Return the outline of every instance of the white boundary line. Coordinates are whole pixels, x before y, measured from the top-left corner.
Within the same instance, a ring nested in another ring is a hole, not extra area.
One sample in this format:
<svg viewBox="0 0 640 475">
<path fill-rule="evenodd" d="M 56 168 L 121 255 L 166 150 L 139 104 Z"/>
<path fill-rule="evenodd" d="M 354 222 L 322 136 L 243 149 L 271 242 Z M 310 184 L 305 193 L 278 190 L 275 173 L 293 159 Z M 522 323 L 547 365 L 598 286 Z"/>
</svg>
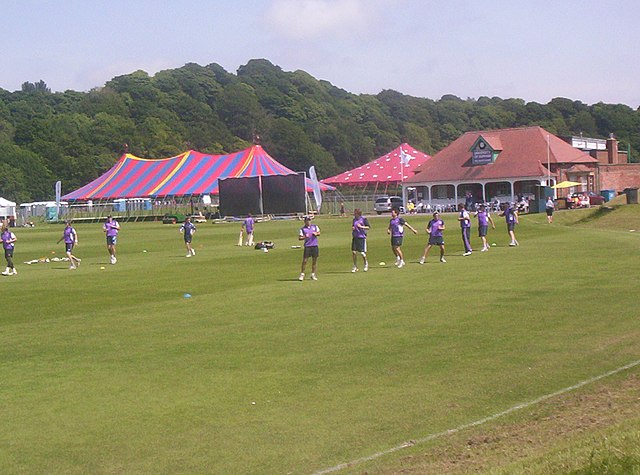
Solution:
<svg viewBox="0 0 640 475">
<path fill-rule="evenodd" d="M 640 365 L 640 359 L 628 364 L 578 383 L 574 385 L 540 397 L 534 400 L 519 404 L 503 411 L 476 421 L 461 425 L 455 428 L 425 436 L 425 437 L 405 442 L 399 445 L 364 457 L 315 472 L 313 475 L 322 475 L 338 471 L 365 462 L 373 460 L 400 450 L 430 441 L 444 436 L 451 435 L 469 428 L 477 426 L 539 403 L 543 401 L 566 393 L 634 367 Z"/>
</svg>

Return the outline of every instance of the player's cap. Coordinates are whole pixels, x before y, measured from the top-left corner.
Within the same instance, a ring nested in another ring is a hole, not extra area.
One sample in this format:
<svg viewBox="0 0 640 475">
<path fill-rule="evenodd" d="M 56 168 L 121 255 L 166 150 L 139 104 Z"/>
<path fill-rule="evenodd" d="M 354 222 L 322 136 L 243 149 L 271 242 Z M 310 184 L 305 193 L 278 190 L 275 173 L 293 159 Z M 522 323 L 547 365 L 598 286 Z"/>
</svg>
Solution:
<svg viewBox="0 0 640 475">
<path fill-rule="evenodd" d="M 303 217 L 304 221 L 309 221 L 313 218 L 309 215 L 306 215 Z"/>
</svg>

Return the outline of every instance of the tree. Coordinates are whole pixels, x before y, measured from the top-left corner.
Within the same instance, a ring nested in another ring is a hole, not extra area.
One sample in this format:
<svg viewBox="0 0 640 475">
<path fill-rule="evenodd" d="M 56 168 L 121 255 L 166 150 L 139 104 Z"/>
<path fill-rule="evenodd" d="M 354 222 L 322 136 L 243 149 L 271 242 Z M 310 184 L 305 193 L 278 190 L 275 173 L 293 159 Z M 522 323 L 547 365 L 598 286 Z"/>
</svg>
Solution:
<svg viewBox="0 0 640 475">
<path fill-rule="evenodd" d="M 41 92 L 47 93 L 51 93 L 51 91 L 48 87 L 44 81 L 41 80 L 35 83 L 24 82 L 21 87 L 22 92 L 30 93 Z"/>
</svg>

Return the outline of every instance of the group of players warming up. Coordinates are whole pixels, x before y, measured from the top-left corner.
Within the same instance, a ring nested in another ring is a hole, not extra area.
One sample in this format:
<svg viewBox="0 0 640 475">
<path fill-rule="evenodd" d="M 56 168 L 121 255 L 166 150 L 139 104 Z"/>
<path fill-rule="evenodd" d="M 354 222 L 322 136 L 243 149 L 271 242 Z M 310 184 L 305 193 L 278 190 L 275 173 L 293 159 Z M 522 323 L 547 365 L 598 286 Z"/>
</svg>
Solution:
<svg viewBox="0 0 640 475">
<path fill-rule="evenodd" d="M 355 209 L 352 224 L 352 254 L 353 264 L 351 273 L 358 272 L 358 254 L 362 257 L 362 271 L 367 272 L 369 268 L 369 263 L 367 257 L 367 232 L 371 228 L 367 218 L 362 215 L 361 209 Z M 299 240 L 304 241 L 304 250 L 299 280 L 303 281 L 305 277 L 305 270 L 308 259 L 312 258 L 312 267 L 311 280 L 317 280 L 317 262 L 319 254 L 318 241 L 320 230 L 318 226 L 311 224 L 311 217 L 304 216 L 304 225 L 299 232 Z M 402 249 L 405 227 L 415 234 L 419 232 L 414 228 L 401 216 L 398 207 L 391 210 L 391 217 L 387 230 L 391 240 L 391 248 L 395 258 L 395 265 L 399 268 L 406 266 Z M 432 247 L 437 246 L 440 252 L 439 261 L 446 264 L 444 235 L 445 225 L 438 212 L 434 212 L 432 218 L 426 226 L 426 233 L 430 236 L 418 264 L 424 264 Z M 465 204 L 460 205 L 457 219 L 460 226 L 464 250 L 463 256 L 470 256 L 473 251 L 471 244 L 471 216 Z M 489 225 L 495 230 L 495 224 L 488 209 L 480 204 L 474 216 L 478 221 L 478 233 L 483 246 L 480 252 L 487 252 L 490 248 L 486 237 Z M 505 210 L 500 213 L 505 219 L 510 240 L 509 246 L 519 246 L 515 236 L 515 226 L 519 223 L 518 212 L 513 202 Z"/>
<path fill-rule="evenodd" d="M 320 227 L 311 223 L 311 216 L 304 216 L 304 226 L 299 230 L 298 239 L 303 242 L 303 255 L 299 280 L 304 281 L 307 263 L 311 257 L 311 280 L 317 280 L 317 265 L 319 254 L 318 238 L 320 234 Z M 362 262 L 362 271 L 367 272 L 369 268 L 367 253 L 367 234 L 370 229 L 369 221 L 362 213 L 361 209 L 355 209 L 352 224 L 352 274 L 359 271 L 358 263 L 360 255 Z M 418 231 L 401 216 L 398 207 L 391 210 L 391 217 L 387 230 L 391 240 L 391 247 L 395 260 L 395 265 L 399 268 L 406 266 L 402 249 L 405 227 L 417 235 Z M 444 233 L 446 226 L 436 210 L 426 227 L 428 240 L 418 264 L 425 264 L 431 248 L 437 246 L 440 252 L 439 261 L 446 264 Z M 66 254 L 72 271 L 78 268 L 82 260 L 74 254 L 74 249 L 78 242 L 78 234 L 71 221 L 66 221 L 63 233 L 58 242 L 64 241 Z M 1 237 L 7 266 L 2 275 L 9 276 L 18 274 L 13 262 L 13 255 L 17 239 L 6 223 L 2 226 Z M 117 262 L 116 251 L 117 237 L 121 226 L 112 216 L 108 216 L 103 226 L 110 262 L 114 266 Z M 463 257 L 472 255 L 471 238 L 471 216 L 465 204 L 460 206 L 458 217 L 464 249 Z M 490 248 L 486 237 L 489 225 L 495 230 L 495 224 L 486 206 L 480 205 L 474 215 L 478 222 L 478 233 L 483 245 L 481 252 L 487 252 Z M 519 246 L 515 235 L 515 227 L 519 222 L 517 209 L 513 203 L 499 214 L 505 218 L 510 240 L 509 246 Z M 192 240 L 197 228 L 189 215 L 179 229 L 183 236 L 188 258 L 196 255 L 196 251 L 192 246 Z M 238 245 L 253 246 L 255 220 L 249 215 L 242 223 Z M 247 239 L 243 239 L 245 232 Z"/>
</svg>

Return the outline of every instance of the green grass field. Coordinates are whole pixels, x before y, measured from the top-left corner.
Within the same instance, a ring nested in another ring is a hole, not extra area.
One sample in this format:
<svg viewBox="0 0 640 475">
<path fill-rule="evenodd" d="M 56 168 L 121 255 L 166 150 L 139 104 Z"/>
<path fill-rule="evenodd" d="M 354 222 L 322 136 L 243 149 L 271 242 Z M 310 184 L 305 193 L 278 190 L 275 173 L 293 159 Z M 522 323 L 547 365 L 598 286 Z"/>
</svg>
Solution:
<svg viewBox="0 0 640 475">
<path fill-rule="evenodd" d="M 197 256 L 187 259 L 177 226 L 154 223 L 123 223 L 118 245 L 118 265 L 110 266 L 100 225 L 78 225 L 80 268 L 71 272 L 65 262 L 24 265 L 22 261 L 63 255 L 63 245 L 55 245 L 64 226 L 42 225 L 32 229 L 17 229 L 16 259 L 19 275 L 2 279 L 4 307 L 0 320 L 0 473 L 213 473 L 228 474 L 313 473 L 481 419 L 640 359 L 637 268 L 640 239 L 640 207 L 623 206 L 607 211 L 590 210 L 558 212 L 552 226 L 543 214 L 523 216 L 516 232 L 521 245 L 511 249 L 502 218 L 490 233 L 491 251 L 464 258 L 456 218 L 446 215 L 447 264 L 438 263 L 435 248 L 424 266 L 416 264 L 426 240 L 424 215 L 406 218 L 421 234 L 405 236 L 406 268 L 395 269 L 386 231 L 389 216 L 372 218 L 369 241 L 370 271 L 351 274 L 350 218 L 318 218 L 321 229 L 318 281 L 297 281 L 302 250 L 295 248 L 300 221 L 275 221 L 257 224 L 256 239 L 274 241 L 277 248 L 268 253 L 235 246 L 240 224 L 200 224 L 194 239 Z M 393 453 L 367 465 L 382 473 L 395 471 L 399 455 Z M 361 473 L 363 465 L 346 470 Z"/>
</svg>

